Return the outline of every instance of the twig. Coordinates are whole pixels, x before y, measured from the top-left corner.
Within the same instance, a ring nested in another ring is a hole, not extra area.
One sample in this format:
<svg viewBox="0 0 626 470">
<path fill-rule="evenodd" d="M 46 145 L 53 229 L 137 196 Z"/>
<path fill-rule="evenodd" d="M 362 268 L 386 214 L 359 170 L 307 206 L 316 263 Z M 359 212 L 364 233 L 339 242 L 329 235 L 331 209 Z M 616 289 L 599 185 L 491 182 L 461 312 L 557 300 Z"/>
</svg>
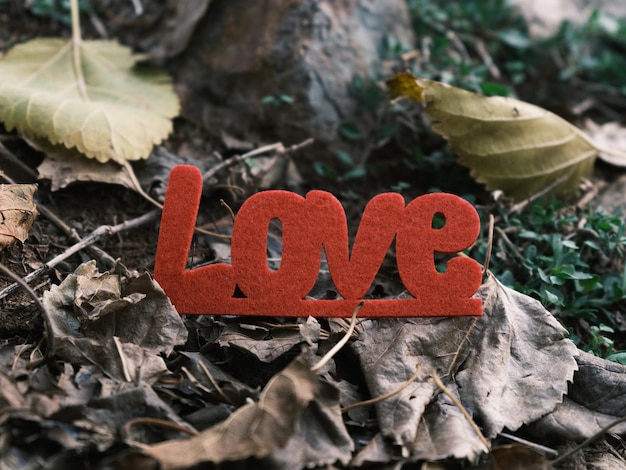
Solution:
<svg viewBox="0 0 626 470">
<path fill-rule="evenodd" d="M 187 434 L 191 436 L 195 436 L 199 434 L 197 431 L 182 426 L 176 423 L 157 418 L 149 417 L 138 417 L 130 420 L 125 423 L 122 429 L 123 437 L 129 440 L 130 432 L 132 427 L 139 424 L 143 424 L 156 425 Z"/>
<path fill-rule="evenodd" d="M 245 161 L 246 159 L 262 155 L 271 151 L 276 151 L 279 155 L 284 155 L 292 153 L 302 148 L 312 144 L 314 140 L 312 137 L 299 143 L 287 148 L 284 147 L 282 143 L 278 143 L 262 146 L 248 152 L 242 155 L 236 155 L 225 160 L 215 165 L 203 175 L 203 181 L 206 182 L 218 172 L 223 169 L 237 165 L 237 164 Z"/>
<path fill-rule="evenodd" d="M 223 390 L 219 385 L 209 370 L 206 366 L 202 361 L 198 361 L 198 364 L 205 374 L 210 382 L 217 392 L 226 402 L 230 404 L 234 404 L 232 400 L 225 394 Z"/>
<path fill-rule="evenodd" d="M 495 227 L 495 230 L 512 252 L 522 263 L 526 263 L 526 258 L 522 255 L 517 246 L 511 241 L 503 230 L 499 227 Z"/>
<path fill-rule="evenodd" d="M 439 389 L 457 406 L 464 416 L 484 446 L 486 450 L 486 452 L 490 452 L 490 445 L 489 443 L 483 434 L 461 402 L 455 397 L 443 383 L 435 371 L 432 376 L 432 377 L 436 384 Z"/>
<path fill-rule="evenodd" d="M 40 213 L 60 229 L 74 242 L 80 243 L 82 239 L 75 230 L 69 226 L 48 208 L 37 202 L 37 208 Z M 90 246 L 86 249 L 100 261 L 108 267 L 115 265 L 115 259 L 105 251 L 95 246 Z"/>
<path fill-rule="evenodd" d="M 315 365 L 311 367 L 311 372 L 319 372 L 349 340 L 355 328 L 357 315 L 363 306 L 365 302 L 361 301 L 354 310 L 352 315 L 350 324 L 348 329 L 345 335 L 339 340 L 335 346 L 322 357 Z"/>
<path fill-rule="evenodd" d="M 101 226 L 96 229 L 86 237 L 49 261 L 42 267 L 32 272 L 23 278 L 23 282 L 28 283 L 40 275 L 48 269 L 58 264 L 74 254 L 86 248 L 105 236 L 113 235 L 118 233 L 136 228 L 156 220 L 160 214 L 160 210 L 155 210 L 136 218 L 114 226 Z M 18 282 L 8 286 L 0 292 L 0 299 L 11 293 L 18 287 Z"/>
<path fill-rule="evenodd" d="M 141 0 L 131 0 L 135 13 L 136 16 L 140 16 L 143 14 L 144 10 L 143 5 L 141 2 Z"/>
<path fill-rule="evenodd" d="M 420 365 L 421 364 L 417 363 L 415 372 L 406 382 L 396 389 L 384 395 L 352 404 L 345 407 L 341 408 L 341 412 L 344 413 L 351 410 L 356 408 L 370 405 L 378 402 L 383 401 L 401 392 L 415 381 L 419 375 L 420 371 Z"/>
<path fill-rule="evenodd" d="M 230 214 L 233 222 L 235 221 L 235 216 L 234 212 L 230 206 L 222 199 L 220 199 L 220 204 L 226 208 Z"/>
<path fill-rule="evenodd" d="M 48 346 L 45 356 L 40 360 L 28 364 L 27 368 L 34 368 L 42 364 L 55 354 L 56 348 L 54 337 L 52 333 L 52 320 L 47 310 L 35 292 L 31 289 L 29 285 L 4 265 L 5 264 L 0 263 L 0 271 L 11 278 L 15 281 L 15 285 L 23 287 L 31 297 L 41 312 L 46 326 L 46 334 Z"/>
<path fill-rule="evenodd" d="M 512 214 L 517 212 L 521 212 L 527 205 L 551 191 L 555 188 L 563 183 L 567 180 L 567 176 L 561 176 L 550 184 L 544 188 L 528 198 L 511 207 L 509 213 Z"/>
<path fill-rule="evenodd" d="M 483 268 L 483 271 L 486 273 L 489 269 L 490 259 L 492 251 L 494 226 L 495 220 L 493 214 L 489 214 L 488 240 Z"/>
<path fill-rule="evenodd" d="M 499 436 L 524 445 L 528 447 L 532 448 L 538 452 L 548 455 L 557 456 L 558 452 L 553 449 L 519 437 L 505 432 L 500 432 Z"/>
<path fill-rule="evenodd" d="M 494 62 L 492 57 L 488 51 L 483 41 L 481 40 L 477 40 L 476 45 L 476 50 L 481 58 L 483 62 L 488 69 L 493 78 L 497 79 L 501 79 L 501 74 L 498 68 Z"/>
<path fill-rule="evenodd" d="M 36 180 L 38 176 L 36 172 L 30 167 L 17 157 L 10 151 L 0 142 L 0 155 L 1 155 L 11 161 L 11 163 L 18 167 L 34 180 Z M 12 182 L 8 176 L 4 175 L 2 177 L 8 181 Z"/>
</svg>

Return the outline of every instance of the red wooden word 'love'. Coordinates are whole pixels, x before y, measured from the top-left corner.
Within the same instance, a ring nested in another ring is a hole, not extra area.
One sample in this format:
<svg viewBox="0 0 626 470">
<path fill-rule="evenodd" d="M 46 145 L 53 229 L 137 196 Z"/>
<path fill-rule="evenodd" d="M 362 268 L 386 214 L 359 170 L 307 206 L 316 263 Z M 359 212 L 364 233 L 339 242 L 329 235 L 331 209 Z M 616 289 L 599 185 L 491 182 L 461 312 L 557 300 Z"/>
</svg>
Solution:
<svg viewBox="0 0 626 470">
<path fill-rule="evenodd" d="M 376 196 L 366 206 L 350 253 L 346 215 L 341 203 L 331 194 L 323 191 L 311 191 L 304 197 L 285 191 L 267 191 L 252 195 L 239 209 L 232 232 L 231 265 L 221 263 L 187 270 L 186 265 L 201 197 L 202 176 L 194 166 L 175 166 L 170 175 L 161 222 L 154 273 L 155 277 L 180 313 L 199 314 L 240 314 L 251 315 L 345 317 L 350 316 L 370 287 L 395 236 L 397 265 L 400 277 L 412 299 L 366 299 L 359 315 L 367 317 L 398 317 L 480 315 L 482 310 L 481 300 L 473 297 L 482 280 L 481 266 L 472 259 L 459 257 L 449 260 L 444 274 L 436 271 L 433 252 L 455 253 L 468 247 L 478 238 L 480 218 L 469 203 L 454 195 L 442 193 L 420 196 L 406 205 L 401 194 L 387 193 Z M 305 300 L 318 278 L 322 246 L 325 252 L 330 274 L 341 300 Z M 278 270 L 271 270 L 267 263 L 267 230 L 272 219 L 278 219 L 282 226 L 282 256 Z M 432 228 L 432 220 L 437 213 L 445 218 L 444 228 Z M 232 297 L 237 286 L 245 297 Z"/>
</svg>

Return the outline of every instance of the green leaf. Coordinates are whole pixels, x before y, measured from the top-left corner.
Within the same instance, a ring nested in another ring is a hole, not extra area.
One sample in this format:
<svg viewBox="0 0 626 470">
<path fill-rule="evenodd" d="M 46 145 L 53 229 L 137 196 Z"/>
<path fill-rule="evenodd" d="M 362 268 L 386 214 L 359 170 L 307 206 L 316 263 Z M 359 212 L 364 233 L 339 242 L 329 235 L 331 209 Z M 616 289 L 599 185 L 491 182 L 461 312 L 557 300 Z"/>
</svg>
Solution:
<svg viewBox="0 0 626 470">
<path fill-rule="evenodd" d="M 16 128 L 27 137 L 34 139 L 45 138 L 53 144 L 62 144 L 68 148 L 76 148 L 86 156 L 102 162 L 113 160 L 119 163 L 148 157 L 153 146 L 161 142 L 172 130 L 171 119 L 179 113 L 179 103 L 168 75 L 161 71 L 137 67 L 137 62 L 143 57 L 132 54 L 131 50 L 111 41 L 78 41 L 77 55 L 72 54 L 74 42 L 60 39 L 36 39 L 12 48 L 0 62 L 0 119 L 9 130 Z"/>
<path fill-rule="evenodd" d="M 356 141 L 363 139 L 363 134 L 356 124 L 349 122 L 343 122 L 339 127 L 339 131 L 341 135 L 347 139 L 351 140 Z"/>
<path fill-rule="evenodd" d="M 342 149 L 335 149 L 335 152 L 340 161 L 344 164 L 349 167 L 353 167 L 355 166 L 355 162 L 354 161 L 348 152 Z"/>
<path fill-rule="evenodd" d="M 595 159 L 599 151 L 596 145 L 581 131 L 563 119 L 544 109 L 515 99 L 497 96 L 486 97 L 438 82 L 417 78 L 409 73 L 401 73 L 388 82 L 392 96 L 404 96 L 424 103 L 426 111 L 433 121 L 433 129 L 447 139 L 452 150 L 459 155 L 459 162 L 471 169 L 471 175 L 478 181 L 486 184 L 488 189 L 499 189 L 515 199 L 521 199 L 536 193 L 562 177 L 566 180 L 552 192 L 568 194 L 576 191 L 580 179 L 591 174 Z"/>
<path fill-rule="evenodd" d="M 366 175 L 366 171 L 364 167 L 355 167 L 344 174 L 342 178 L 343 180 L 356 179 L 364 177 Z"/>
</svg>

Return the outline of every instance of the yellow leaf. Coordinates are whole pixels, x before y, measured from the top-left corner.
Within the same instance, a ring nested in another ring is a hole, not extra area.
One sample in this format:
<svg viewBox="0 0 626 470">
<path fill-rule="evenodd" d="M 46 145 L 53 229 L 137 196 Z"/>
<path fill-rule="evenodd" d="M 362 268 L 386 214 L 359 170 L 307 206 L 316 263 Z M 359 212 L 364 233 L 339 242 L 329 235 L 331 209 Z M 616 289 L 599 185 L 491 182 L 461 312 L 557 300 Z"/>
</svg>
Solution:
<svg viewBox="0 0 626 470">
<path fill-rule="evenodd" d="M 143 57 L 132 54 L 129 49 L 111 41 L 78 41 L 78 61 L 72 53 L 74 42 L 60 39 L 36 39 L 12 48 L 0 62 L 0 119 L 9 130 L 16 128 L 27 137 L 34 139 L 44 137 L 54 144 L 62 144 L 69 148 L 75 147 L 82 153 L 101 162 L 112 160 L 122 163 L 148 157 L 154 144 L 161 142 L 172 130 L 171 118 L 178 114 L 179 104 L 168 75 L 161 71 L 138 68 L 136 64 Z"/>
<path fill-rule="evenodd" d="M 486 97 L 438 82 L 417 78 L 409 73 L 401 73 L 388 82 L 392 97 L 405 96 L 425 104 L 425 110 L 433 121 L 433 129 L 449 141 L 450 147 L 459 157 L 459 162 L 470 168 L 472 176 L 491 190 L 500 189 L 511 197 L 518 199 L 525 198 L 545 188 L 561 177 L 565 177 L 565 182 L 556 187 L 553 192 L 566 195 L 575 192 L 581 178 L 591 175 L 599 149 L 582 131 L 556 115 L 540 107 L 515 99 L 503 97 Z"/>
</svg>

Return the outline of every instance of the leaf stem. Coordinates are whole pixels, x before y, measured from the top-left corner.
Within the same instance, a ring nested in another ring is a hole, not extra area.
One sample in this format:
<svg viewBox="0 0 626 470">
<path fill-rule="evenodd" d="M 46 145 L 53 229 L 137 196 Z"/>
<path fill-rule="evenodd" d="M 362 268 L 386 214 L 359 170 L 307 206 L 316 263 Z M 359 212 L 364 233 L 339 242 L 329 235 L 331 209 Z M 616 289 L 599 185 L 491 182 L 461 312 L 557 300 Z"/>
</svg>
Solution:
<svg viewBox="0 0 626 470">
<path fill-rule="evenodd" d="M 72 39 L 72 52 L 73 66 L 76 77 L 78 88 L 82 98 L 87 101 L 89 98 L 87 92 L 85 80 L 82 68 L 81 57 L 81 37 L 80 20 L 78 0 L 71 0 Z"/>
<path fill-rule="evenodd" d="M 362 300 L 353 311 L 349 327 L 345 335 L 338 341 L 336 345 L 321 358 L 316 364 L 311 367 L 311 371 L 316 373 L 320 371 L 349 340 L 353 332 L 356 325 L 356 321 L 358 312 L 360 311 L 364 304 Z"/>
<path fill-rule="evenodd" d="M 467 410 L 456 396 L 444 385 L 436 371 L 431 375 L 437 386 L 457 407 L 461 412 L 469 424 L 472 428 L 483 445 L 485 447 L 486 451 L 490 453 L 491 449 L 490 443 L 483 434 L 480 429 L 471 416 Z"/>
</svg>

